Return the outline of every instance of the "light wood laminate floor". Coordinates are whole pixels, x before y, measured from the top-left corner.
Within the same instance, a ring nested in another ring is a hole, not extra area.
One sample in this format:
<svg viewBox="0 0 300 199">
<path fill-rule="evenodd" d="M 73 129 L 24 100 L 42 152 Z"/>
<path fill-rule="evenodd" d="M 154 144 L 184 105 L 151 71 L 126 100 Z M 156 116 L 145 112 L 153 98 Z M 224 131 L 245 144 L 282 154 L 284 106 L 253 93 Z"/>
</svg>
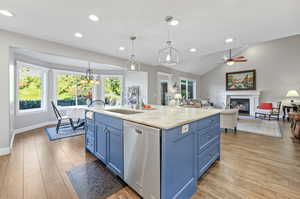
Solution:
<svg viewBox="0 0 300 199">
<path fill-rule="evenodd" d="M 288 123 L 281 122 L 284 132 L 284 136 L 282 139 L 239 132 L 237 134 L 229 133 L 222 135 L 221 160 L 214 165 L 198 182 L 198 189 L 192 198 L 199 199 L 300 199 L 300 143 L 291 141 L 291 134 L 288 127 Z M 42 129 L 36 129 L 16 136 L 12 153 L 10 156 L 0 156 L 0 199 L 74 199 L 78 198 L 65 172 L 73 167 L 96 159 L 90 154 L 85 152 L 83 136 L 79 136 L 61 140 L 49 142 L 47 136 Z M 113 195 L 108 199 L 132 199 L 139 198 L 133 191 L 126 187 Z"/>
</svg>

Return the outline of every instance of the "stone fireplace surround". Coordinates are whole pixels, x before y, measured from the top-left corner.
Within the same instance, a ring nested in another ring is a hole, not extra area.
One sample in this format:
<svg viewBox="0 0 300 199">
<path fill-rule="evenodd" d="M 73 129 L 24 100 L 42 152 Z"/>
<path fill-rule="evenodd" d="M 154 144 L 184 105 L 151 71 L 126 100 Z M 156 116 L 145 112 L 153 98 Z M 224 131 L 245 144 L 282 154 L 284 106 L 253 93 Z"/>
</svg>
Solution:
<svg viewBox="0 0 300 199">
<path fill-rule="evenodd" d="M 250 116 L 255 116 L 255 112 L 256 108 L 259 104 L 259 100 L 261 93 L 261 91 L 226 91 L 225 96 L 225 102 L 226 106 L 229 106 L 230 104 L 230 99 L 238 98 L 243 99 L 249 99 L 250 105 Z"/>
</svg>

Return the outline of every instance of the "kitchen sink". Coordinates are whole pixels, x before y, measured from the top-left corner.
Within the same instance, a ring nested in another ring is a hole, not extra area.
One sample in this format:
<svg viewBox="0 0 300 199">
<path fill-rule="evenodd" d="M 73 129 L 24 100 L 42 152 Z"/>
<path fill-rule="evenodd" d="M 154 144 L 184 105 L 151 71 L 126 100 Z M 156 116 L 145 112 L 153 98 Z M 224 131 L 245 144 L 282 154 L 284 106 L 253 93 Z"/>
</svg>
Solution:
<svg viewBox="0 0 300 199">
<path fill-rule="evenodd" d="M 109 109 L 105 110 L 105 111 L 117 113 L 128 115 L 133 114 L 143 113 L 142 112 L 133 110 L 123 109 Z"/>
</svg>

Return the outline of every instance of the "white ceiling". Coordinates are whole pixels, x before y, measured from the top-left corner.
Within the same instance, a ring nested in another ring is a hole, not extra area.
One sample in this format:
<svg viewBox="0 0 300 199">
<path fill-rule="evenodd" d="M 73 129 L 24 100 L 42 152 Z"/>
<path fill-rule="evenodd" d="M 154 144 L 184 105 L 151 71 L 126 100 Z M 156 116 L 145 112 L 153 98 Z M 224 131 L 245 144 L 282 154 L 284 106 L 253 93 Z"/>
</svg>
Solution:
<svg viewBox="0 0 300 199">
<path fill-rule="evenodd" d="M 129 35 L 137 35 L 136 50 L 139 61 L 157 66 L 157 52 L 163 46 L 167 36 L 166 26 L 163 20 L 165 16 L 170 15 L 180 19 L 180 25 L 172 29 L 171 33 L 175 46 L 181 51 L 180 62 L 176 69 L 188 72 L 202 74 L 215 67 L 224 53 L 222 52 L 230 47 L 239 47 L 284 37 L 300 33 L 300 0 L 294 0 L 219 0 L 191 0 L 187 1 L 181 0 L 132 0 L 128 1 L 116 0 L 90 0 L 86 1 L 78 0 L 1 0 L 0 9 L 6 9 L 14 12 L 17 17 L 9 18 L 0 16 L 0 28 L 29 35 L 36 37 L 102 53 L 118 57 L 128 58 L 129 54 Z M 223 43 L 226 37 L 236 37 L 236 42 L 230 46 Z M 96 14 L 101 18 L 97 23 L 89 21 L 88 14 Z M 81 40 L 73 36 L 75 32 L 81 32 L 84 36 Z M 199 52 L 193 53 L 187 52 L 190 47 L 197 47 Z M 118 51 L 119 46 L 125 46 L 127 51 Z"/>
<path fill-rule="evenodd" d="M 13 50 L 16 55 L 26 56 L 25 57 L 37 60 L 55 65 L 55 64 L 59 65 L 77 67 L 84 68 L 88 68 L 90 63 L 91 69 L 106 70 L 121 70 L 123 71 L 125 69 L 120 67 L 107 64 L 101 64 L 93 62 L 88 62 L 88 61 L 71 58 L 55 55 L 37 52 L 31 50 L 25 49 L 17 48 Z"/>
</svg>

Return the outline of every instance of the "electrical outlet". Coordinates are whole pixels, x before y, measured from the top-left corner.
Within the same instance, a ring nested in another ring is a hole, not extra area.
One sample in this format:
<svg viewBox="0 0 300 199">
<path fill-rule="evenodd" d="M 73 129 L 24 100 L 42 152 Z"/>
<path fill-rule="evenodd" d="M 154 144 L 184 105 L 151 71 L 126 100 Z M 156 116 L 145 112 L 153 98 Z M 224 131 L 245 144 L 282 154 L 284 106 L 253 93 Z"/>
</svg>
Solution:
<svg viewBox="0 0 300 199">
<path fill-rule="evenodd" d="M 183 125 L 182 128 L 181 133 L 183 134 L 188 132 L 189 130 L 189 124 L 185 124 L 187 125 Z"/>
</svg>

